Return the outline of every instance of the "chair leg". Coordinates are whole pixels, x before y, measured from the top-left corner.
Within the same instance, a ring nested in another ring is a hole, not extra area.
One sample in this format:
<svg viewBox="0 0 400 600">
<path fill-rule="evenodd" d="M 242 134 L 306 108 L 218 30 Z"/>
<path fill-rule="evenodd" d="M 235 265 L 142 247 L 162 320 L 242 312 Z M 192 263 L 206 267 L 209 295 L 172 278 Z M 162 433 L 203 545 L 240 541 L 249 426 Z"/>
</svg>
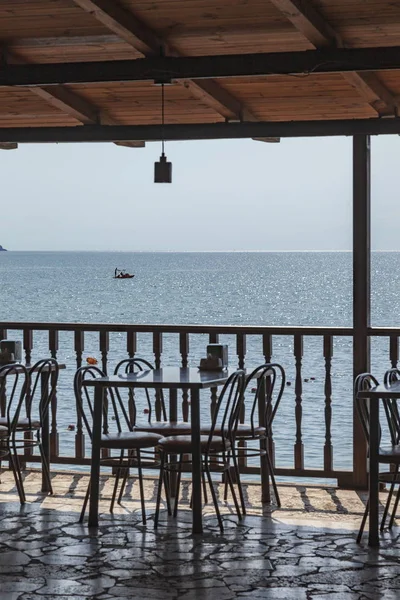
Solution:
<svg viewBox="0 0 400 600">
<path fill-rule="evenodd" d="M 178 470 L 176 484 L 176 494 L 174 502 L 173 517 L 176 518 L 177 514 L 179 498 L 181 480 L 182 466 L 183 456 L 181 453 L 179 456 Z"/>
<path fill-rule="evenodd" d="M 161 497 L 162 486 L 164 478 L 165 455 L 164 451 L 161 451 L 160 462 L 160 471 L 158 487 L 157 493 L 156 508 L 154 519 L 154 528 L 156 529 L 158 525 L 160 507 Z"/>
<path fill-rule="evenodd" d="M 204 469 L 206 473 L 211 493 L 212 498 L 214 505 L 219 526 L 221 532 L 222 534 L 224 530 L 221 515 L 219 509 L 218 503 L 210 472 L 208 462 L 208 457 L 204 457 Z"/>
<path fill-rule="evenodd" d="M 237 459 L 236 450 L 233 446 L 232 448 L 232 457 L 235 474 L 236 481 L 238 488 L 240 501 L 243 515 L 246 515 L 246 506 L 244 497 L 243 490 L 240 477 L 240 473 Z"/>
<path fill-rule="evenodd" d="M 26 503 L 26 497 L 24 489 L 22 474 L 18 455 L 17 450 L 17 449 L 13 444 L 13 447 L 9 450 L 11 450 L 10 454 L 13 458 L 14 465 L 19 484 L 19 490 L 20 500 L 22 497 L 22 503 Z"/>
<path fill-rule="evenodd" d="M 361 541 L 361 540 L 365 526 L 366 521 L 369 513 L 369 497 L 366 504 L 366 506 L 362 520 L 357 538 L 356 542 L 359 544 Z"/>
<path fill-rule="evenodd" d="M 83 505 L 80 516 L 79 520 L 79 524 L 83 522 L 87 506 L 90 494 L 91 485 L 90 481 L 89 481 L 86 492 Z"/>
<path fill-rule="evenodd" d="M 23 489 L 21 489 L 21 485 L 20 480 L 15 463 L 13 455 L 13 454 L 10 450 L 9 461 L 12 469 L 15 482 L 21 505 L 25 504 L 25 497 Z"/>
<path fill-rule="evenodd" d="M 42 463 L 42 468 L 43 468 L 50 495 L 53 495 L 53 491 L 51 479 L 50 470 L 47 460 L 47 459 L 43 451 L 42 441 L 39 441 L 38 444 L 40 454 Z"/>
<path fill-rule="evenodd" d="M 129 469 L 130 463 L 128 458 L 128 465 L 125 471 L 124 470 L 124 474 L 117 503 L 121 505 L 123 495 L 129 475 Z M 134 451 L 130 451 L 129 450 L 128 455 L 129 458 L 134 457 Z"/>
<path fill-rule="evenodd" d="M 121 475 L 124 454 L 122 450 L 119 462 L 116 473 L 111 502 L 110 507 L 110 513 L 113 513 L 118 486 Z"/>
<path fill-rule="evenodd" d="M 396 465 L 388 496 L 384 511 L 382 518 L 380 529 L 382 532 L 384 529 L 386 520 L 390 506 L 394 490 L 396 483 L 399 470 L 399 465 Z"/>
<path fill-rule="evenodd" d="M 393 509 L 390 520 L 389 525 L 389 529 L 392 529 L 396 515 L 400 499 L 400 485 L 399 485 Z"/>
<path fill-rule="evenodd" d="M 268 463 L 268 467 L 274 492 L 277 505 L 280 509 L 281 505 L 280 497 L 279 495 L 275 478 L 273 471 L 273 467 L 270 455 L 269 454 L 268 449 L 266 455 L 266 456 Z"/>
<path fill-rule="evenodd" d="M 208 498 L 206 486 L 206 480 L 204 471 L 202 471 L 202 485 L 203 489 L 204 503 L 207 504 L 208 502 Z"/>
<path fill-rule="evenodd" d="M 242 520 L 242 514 L 240 510 L 240 507 L 238 502 L 236 493 L 235 488 L 233 484 L 230 468 L 229 461 L 226 461 L 224 456 L 224 462 L 226 466 L 226 478 L 230 488 L 238 518 L 240 520 Z"/>
<path fill-rule="evenodd" d="M 171 503 L 170 501 L 171 497 L 170 486 L 168 474 L 166 470 L 164 470 L 164 487 L 166 496 L 167 512 L 169 516 L 172 516 Z"/>
<path fill-rule="evenodd" d="M 137 462 L 138 474 L 139 480 L 140 496 L 141 502 L 142 518 L 142 522 L 145 526 L 146 522 L 146 518 L 145 505 L 144 495 L 143 476 L 141 462 L 140 450 L 138 448 L 136 452 Z"/>
</svg>

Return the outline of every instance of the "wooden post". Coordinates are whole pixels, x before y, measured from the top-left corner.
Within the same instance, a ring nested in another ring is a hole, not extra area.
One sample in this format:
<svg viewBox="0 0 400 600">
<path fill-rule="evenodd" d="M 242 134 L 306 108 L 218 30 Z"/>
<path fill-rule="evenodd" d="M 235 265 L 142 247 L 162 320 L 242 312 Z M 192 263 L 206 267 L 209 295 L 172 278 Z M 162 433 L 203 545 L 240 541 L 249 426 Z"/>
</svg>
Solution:
<svg viewBox="0 0 400 600">
<path fill-rule="evenodd" d="M 355 378 L 358 374 L 370 371 L 370 340 L 368 334 L 368 329 L 370 325 L 370 279 L 371 237 L 370 218 L 371 204 L 370 165 L 370 135 L 355 135 L 353 139 L 353 328 L 354 332 L 353 343 L 353 373 Z M 365 437 L 354 405 L 353 408 L 353 483 L 355 488 L 366 488 L 368 483 L 367 476 L 367 450 Z"/>
</svg>

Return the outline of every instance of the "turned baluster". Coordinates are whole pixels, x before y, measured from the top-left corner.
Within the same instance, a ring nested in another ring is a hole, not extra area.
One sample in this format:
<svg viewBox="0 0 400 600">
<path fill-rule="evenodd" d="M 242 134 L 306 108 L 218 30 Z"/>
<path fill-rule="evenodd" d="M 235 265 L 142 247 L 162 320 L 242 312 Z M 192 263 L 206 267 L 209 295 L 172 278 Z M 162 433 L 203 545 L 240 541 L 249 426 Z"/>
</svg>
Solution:
<svg viewBox="0 0 400 600">
<path fill-rule="evenodd" d="M 263 334 L 263 352 L 265 363 L 266 364 L 270 363 L 272 358 L 273 351 L 272 340 L 272 335 L 268 334 Z M 267 439 L 269 455 L 270 455 L 273 466 L 275 465 L 275 445 L 274 443 L 272 425 L 267 430 L 268 440 Z M 265 381 L 266 400 L 270 398 L 271 390 L 271 380 L 268 376 Z M 265 407 L 269 414 L 266 414 L 266 423 L 270 422 L 272 408 L 270 403 Z"/>
<path fill-rule="evenodd" d="M 396 336 L 391 336 L 390 339 L 390 357 L 391 367 L 393 368 L 397 368 L 399 356 L 399 352 L 398 337 Z"/>
<path fill-rule="evenodd" d="M 241 370 L 245 368 L 246 346 L 246 335 L 242 333 L 238 333 L 236 336 L 236 350 L 238 358 L 238 366 Z M 245 440 L 239 440 L 237 446 L 238 444 L 238 458 L 239 466 L 246 466 L 246 451 L 245 451 L 247 444 Z M 245 405 L 243 401 L 239 417 L 239 423 L 245 423 Z"/>
<path fill-rule="evenodd" d="M 50 408 L 51 412 L 50 444 L 50 454 L 52 458 L 59 456 L 59 437 L 57 423 L 57 390 L 56 392 L 51 400 Z M 59 332 L 56 330 L 49 330 L 49 347 L 50 353 L 52 358 L 57 359 L 57 354 L 59 347 Z M 50 379 L 53 384 L 55 374 L 52 374 Z"/>
<path fill-rule="evenodd" d="M 328 472 L 333 471 L 333 451 L 331 433 L 332 409 L 331 407 L 332 401 L 331 397 L 332 393 L 331 365 L 333 353 L 333 338 L 329 335 L 325 335 L 323 341 L 323 345 L 325 364 L 325 384 L 324 388 L 325 398 L 325 427 L 326 429 L 324 451 L 324 470 Z"/>
<path fill-rule="evenodd" d="M 153 332 L 153 348 L 155 367 L 157 369 L 161 368 L 162 350 L 162 332 Z M 155 412 L 156 420 L 159 421 L 163 419 L 162 411 L 161 406 L 161 391 L 156 389 L 155 394 Z"/>
<path fill-rule="evenodd" d="M 99 349 L 101 353 L 102 359 L 102 370 L 106 376 L 107 375 L 108 365 L 109 339 L 109 332 L 106 330 L 101 330 L 99 334 Z M 109 430 L 108 421 L 109 416 L 108 413 L 108 394 L 106 389 L 105 391 L 104 398 L 104 402 L 103 433 L 107 434 Z M 102 457 L 106 458 L 110 456 L 110 450 L 103 447 L 102 452 Z"/>
<path fill-rule="evenodd" d="M 6 414 L 7 400 L 6 392 L 5 387 L 0 393 L 0 416 L 4 418 Z M 7 339 L 7 330 L 5 329 L 0 329 L 0 340 L 4 340 Z"/>
<path fill-rule="evenodd" d="M 215 412 L 217 404 L 218 396 L 218 388 L 212 387 L 214 388 L 210 388 L 210 401 L 211 399 L 210 408 L 210 414 L 211 422 L 214 417 Z M 209 334 L 209 343 L 211 344 L 215 343 L 219 343 L 219 334 L 215 332 L 213 332 Z"/>
<path fill-rule="evenodd" d="M 137 333 L 132 330 L 127 330 L 127 352 L 130 359 L 134 358 L 137 351 Z M 131 426 L 135 426 L 136 419 L 135 406 L 134 389 L 130 388 L 128 390 L 128 410 L 129 418 Z"/>
<path fill-rule="evenodd" d="M 23 345 L 25 353 L 25 358 L 26 364 L 30 365 L 31 363 L 33 344 L 33 330 L 23 330 Z M 30 410 L 29 406 L 32 400 L 31 397 L 31 388 L 29 387 L 26 394 L 25 402 L 27 410 Z M 29 431 L 24 432 L 24 439 L 28 441 L 33 439 L 33 432 Z M 24 450 L 24 455 L 33 455 L 33 447 L 28 446 Z"/>
<path fill-rule="evenodd" d="M 23 346 L 25 353 L 25 361 L 27 365 L 30 365 L 31 363 L 33 344 L 33 331 L 31 330 L 24 330 L 23 333 Z"/>
<path fill-rule="evenodd" d="M 181 364 L 183 368 L 188 368 L 189 340 L 189 334 L 185 332 L 181 332 L 179 336 L 179 340 L 181 359 Z M 182 391 L 182 417 L 184 422 L 188 422 L 189 418 L 189 411 L 188 392 L 187 388 Z"/>
<path fill-rule="evenodd" d="M 77 429 L 75 437 L 75 456 L 80 459 L 85 457 L 85 438 L 83 430 L 83 424 L 81 414 L 77 411 Z M 76 356 L 76 363 L 78 369 L 82 366 L 82 359 L 84 348 L 84 332 L 80 330 L 76 330 L 74 333 L 74 348 Z"/>
<path fill-rule="evenodd" d="M 300 335 L 294 335 L 294 352 L 296 373 L 295 384 L 295 410 L 296 432 L 296 440 L 294 448 L 294 454 L 295 470 L 304 470 L 304 449 L 302 441 L 302 367 L 303 345 L 303 337 Z"/>
</svg>

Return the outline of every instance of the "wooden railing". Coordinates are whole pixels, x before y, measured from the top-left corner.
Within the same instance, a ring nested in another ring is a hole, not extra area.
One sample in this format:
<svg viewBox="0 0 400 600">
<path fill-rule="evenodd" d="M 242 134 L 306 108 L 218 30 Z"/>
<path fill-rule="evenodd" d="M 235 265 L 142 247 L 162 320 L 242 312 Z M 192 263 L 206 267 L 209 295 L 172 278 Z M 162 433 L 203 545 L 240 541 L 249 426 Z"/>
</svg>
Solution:
<svg viewBox="0 0 400 600">
<path fill-rule="evenodd" d="M 351 458 L 347 468 L 335 468 L 336 457 L 332 431 L 332 421 L 335 408 L 341 411 L 352 408 L 352 350 L 351 345 L 352 329 L 344 327 L 291 327 L 176 325 L 142 325 L 79 323 L 22 323 L 0 322 L 0 339 L 21 339 L 27 363 L 48 355 L 66 363 L 67 368 L 61 375 L 58 396 L 51 405 L 50 426 L 51 456 L 54 463 L 82 465 L 89 463 L 87 443 L 81 420 L 76 414 L 72 385 L 74 370 L 84 364 L 87 356 L 95 354 L 103 371 L 112 372 L 116 362 L 124 358 L 138 356 L 151 360 L 156 366 L 169 365 L 195 366 L 204 354 L 206 343 L 228 342 L 231 353 L 234 346 L 236 358 L 230 357 L 230 366 L 251 367 L 273 360 L 282 364 L 288 373 L 288 385 L 284 393 L 285 417 L 282 423 L 275 426 L 275 435 L 283 448 L 286 457 L 282 464 L 279 449 L 276 453 L 276 469 L 278 475 L 296 477 L 312 477 L 336 479 L 343 485 L 351 485 Z M 390 339 L 382 364 L 382 370 L 397 365 L 399 357 L 398 344 L 400 329 L 371 328 L 369 336 Z M 73 451 L 66 455 L 60 441 L 60 408 L 65 405 L 71 407 L 70 413 L 74 420 L 71 426 L 75 431 Z M 305 382 L 311 381 L 305 375 L 304 359 L 311 359 L 303 350 L 313 340 L 313 354 L 320 353 L 312 358 L 318 372 L 318 385 L 312 389 L 312 406 L 304 402 Z M 308 442 L 314 443 L 313 436 L 323 441 L 318 465 L 306 466 Z M 259 474 L 258 463 L 250 464 L 241 455 L 240 466 L 244 474 Z M 182 393 L 181 418 L 188 421 L 190 408 L 187 391 Z M 342 404 L 338 405 L 334 391 L 336 382 L 344 373 L 349 379 L 337 396 Z M 340 366 L 333 368 L 335 342 L 344 345 L 347 355 L 340 348 Z M 350 422 L 346 422 L 347 432 L 345 441 L 351 444 L 352 427 Z M 212 412 L 217 397 L 216 390 L 211 390 L 210 407 Z M 4 415 L 5 406 L 2 402 L 1 410 Z M 318 433 L 310 435 L 309 428 Z M 278 346 L 274 352 L 275 340 Z"/>
</svg>

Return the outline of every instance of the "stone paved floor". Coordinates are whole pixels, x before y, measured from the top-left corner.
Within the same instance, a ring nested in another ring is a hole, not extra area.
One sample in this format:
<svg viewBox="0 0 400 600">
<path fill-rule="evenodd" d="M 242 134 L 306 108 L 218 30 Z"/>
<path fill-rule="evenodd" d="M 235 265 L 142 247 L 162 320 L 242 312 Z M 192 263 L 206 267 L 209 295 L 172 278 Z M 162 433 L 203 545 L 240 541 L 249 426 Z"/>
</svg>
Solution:
<svg viewBox="0 0 400 600">
<path fill-rule="evenodd" d="M 225 533 L 220 535 L 211 506 L 205 509 L 205 535 L 192 537 L 188 507 L 189 483 L 185 483 L 182 506 L 177 520 L 162 515 L 159 531 L 154 532 L 152 520 L 155 487 L 152 479 L 146 480 L 146 506 L 149 517 L 148 526 L 141 525 L 136 487 L 130 483 L 127 498 L 113 516 L 107 511 L 112 481 L 104 477 L 102 484 L 101 523 L 97 532 L 89 532 L 86 525 L 78 525 L 78 516 L 87 480 L 83 475 L 55 474 L 53 480 L 55 494 L 51 498 L 40 493 L 40 479 L 38 473 L 27 473 L 25 481 L 28 503 L 20 509 L 10 473 L 3 472 L 0 486 L 0 600 L 51 600 L 93 599 L 98 600 L 138 598 L 142 600 L 218 600 L 243 599 L 332 600 L 375 599 L 394 600 L 400 598 L 400 528 L 384 533 L 380 549 L 369 549 L 366 544 L 357 547 L 355 539 L 364 504 L 356 492 L 313 486 L 280 486 L 283 510 L 263 509 L 259 501 L 260 486 L 250 484 L 246 486 L 248 514 L 238 526 L 228 504 L 224 509 Z"/>
</svg>

